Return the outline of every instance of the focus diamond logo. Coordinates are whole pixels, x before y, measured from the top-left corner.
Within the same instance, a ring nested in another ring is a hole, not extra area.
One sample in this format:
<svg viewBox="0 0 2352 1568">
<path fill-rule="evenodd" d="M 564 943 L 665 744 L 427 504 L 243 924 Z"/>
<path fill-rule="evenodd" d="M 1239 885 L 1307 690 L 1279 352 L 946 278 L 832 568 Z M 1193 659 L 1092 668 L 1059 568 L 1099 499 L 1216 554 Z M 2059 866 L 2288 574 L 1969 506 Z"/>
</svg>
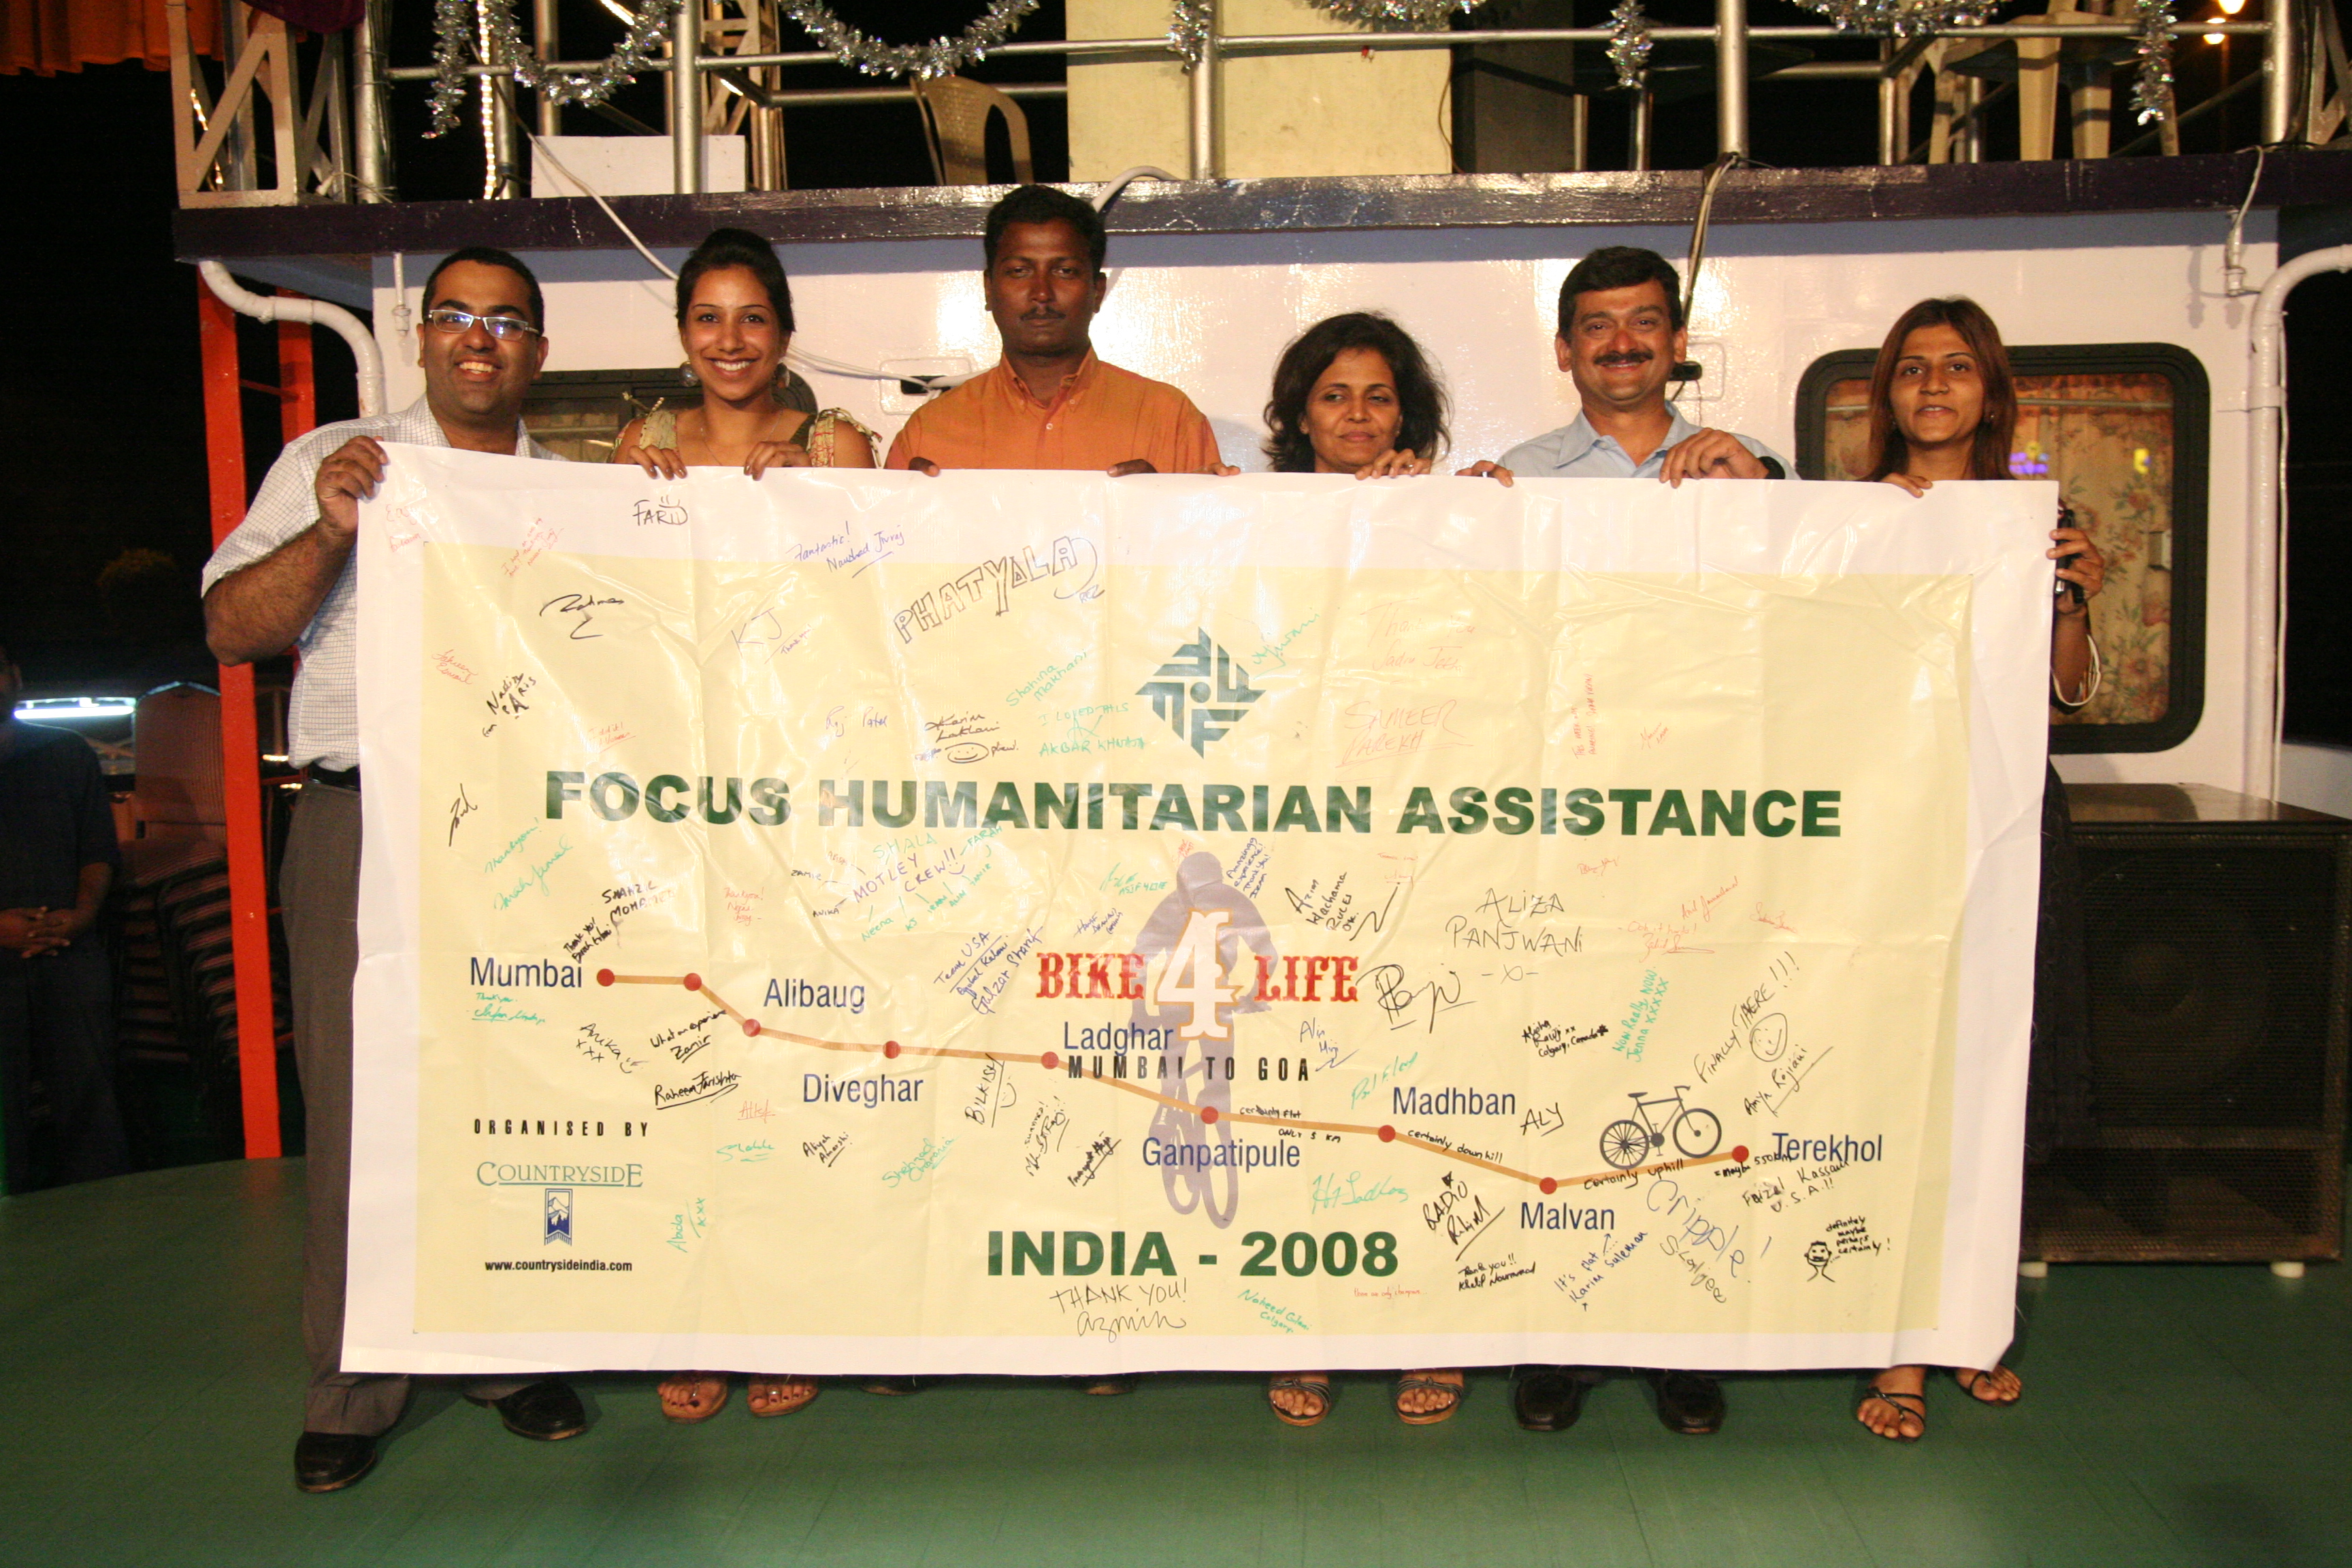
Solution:
<svg viewBox="0 0 2352 1568">
<path fill-rule="evenodd" d="M 1174 733 L 1204 757 L 1207 744 L 1223 738 L 1265 693 L 1248 685 L 1248 670 L 1202 630 L 1194 641 L 1182 646 L 1138 692 L 1150 699 L 1155 712 L 1170 725 Z"/>
</svg>

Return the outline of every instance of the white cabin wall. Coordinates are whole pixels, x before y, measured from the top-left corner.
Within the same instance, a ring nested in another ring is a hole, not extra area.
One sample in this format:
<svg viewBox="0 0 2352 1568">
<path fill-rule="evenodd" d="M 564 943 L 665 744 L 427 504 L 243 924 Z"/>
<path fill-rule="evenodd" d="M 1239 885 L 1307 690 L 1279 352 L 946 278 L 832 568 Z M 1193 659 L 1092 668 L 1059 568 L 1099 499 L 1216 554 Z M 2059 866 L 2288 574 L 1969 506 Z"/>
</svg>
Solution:
<svg viewBox="0 0 2352 1568">
<path fill-rule="evenodd" d="M 2240 784 L 2243 726 L 2246 301 L 2221 298 L 2219 269 L 2227 215 L 2161 215 L 1722 226 L 1713 229 L 1692 322 L 1693 353 L 1709 367 L 1688 408 L 1702 422 L 1744 431 L 1793 455 L 1796 384 L 1811 361 L 1835 349 L 1874 348 L 1899 310 L 1927 294 L 1969 293 L 1992 311 L 2011 343 L 2171 342 L 2198 355 L 2211 384 L 2205 707 L 2198 730 L 2169 752 L 2069 756 L 2059 763 L 2067 778 Z M 1106 359 L 1181 386 L 1214 422 L 1228 459 L 1252 468 L 1272 362 L 1302 327 L 1340 310 L 1384 309 L 1416 334 L 1443 367 L 1454 395 L 1454 457 L 1486 457 L 1573 417 L 1577 401 L 1550 351 L 1559 285 L 1576 257 L 1604 244 L 1648 245 L 1681 263 L 1686 227 L 1580 227 L 1113 236 L 1113 287 L 1094 334 Z M 785 249 L 803 346 L 857 364 L 961 356 L 980 369 L 998 354 L 981 294 L 977 239 L 797 245 Z M 668 288 L 633 251 L 530 255 L 547 289 L 551 370 L 647 367 L 679 361 Z M 886 384 L 811 374 L 817 393 L 890 437 L 903 422 L 906 405 Z M 413 346 L 386 345 L 394 406 L 422 393 Z M 2249 221 L 2248 273 L 2257 283 L 2273 266 L 2273 223 L 2265 212 Z M 377 321 L 391 332 L 390 266 L 379 260 Z M 431 258 L 409 264 L 412 309 Z"/>
</svg>

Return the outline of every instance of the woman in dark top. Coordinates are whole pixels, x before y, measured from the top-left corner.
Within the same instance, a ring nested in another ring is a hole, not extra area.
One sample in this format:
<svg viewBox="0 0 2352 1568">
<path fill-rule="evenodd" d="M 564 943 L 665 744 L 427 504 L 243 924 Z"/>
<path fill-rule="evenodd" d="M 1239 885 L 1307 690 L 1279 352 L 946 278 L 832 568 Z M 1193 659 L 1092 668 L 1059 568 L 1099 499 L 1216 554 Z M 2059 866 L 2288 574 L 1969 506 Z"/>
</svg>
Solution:
<svg viewBox="0 0 2352 1568">
<path fill-rule="evenodd" d="M 1918 497 L 1938 481 L 2008 479 L 2018 405 L 2005 348 L 1991 318 L 1971 300 L 1923 300 L 1898 318 L 1881 349 L 1871 381 L 1869 480 L 1892 483 Z M 2079 872 L 2069 838 L 2063 793 L 2053 769 L 2046 769 L 2042 819 L 2042 854 L 2027 1131 L 2028 1160 L 2037 1162 L 2089 1119 L 2087 994 Z M 2059 562 L 2051 643 L 2052 702 L 2068 711 L 2087 704 L 2098 687 L 2097 653 L 2090 634 L 2088 602 L 2103 586 L 2105 559 L 2063 503 L 2048 555 Z M 1881 1437 L 1913 1442 L 1926 1432 L 1925 1366 L 1900 1364 L 1877 1373 L 1857 1409 L 1857 1418 Z M 2007 1405 L 2021 1395 L 2021 1383 L 2012 1370 L 1953 1368 L 1958 1384 L 1979 1402 Z"/>
</svg>

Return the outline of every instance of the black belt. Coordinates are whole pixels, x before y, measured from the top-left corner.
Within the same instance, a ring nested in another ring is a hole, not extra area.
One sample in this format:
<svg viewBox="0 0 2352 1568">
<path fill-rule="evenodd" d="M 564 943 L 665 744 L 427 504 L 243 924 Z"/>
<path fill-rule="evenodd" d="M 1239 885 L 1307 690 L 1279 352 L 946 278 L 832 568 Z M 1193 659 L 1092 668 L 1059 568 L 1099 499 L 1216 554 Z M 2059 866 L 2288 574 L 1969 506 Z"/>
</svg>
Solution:
<svg viewBox="0 0 2352 1568">
<path fill-rule="evenodd" d="M 309 770 L 309 777 L 311 783 L 324 784 L 331 787 L 357 792 L 361 789 L 361 770 L 357 767 L 347 769 L 331 769 L 313 763 Z"/>
</svg>

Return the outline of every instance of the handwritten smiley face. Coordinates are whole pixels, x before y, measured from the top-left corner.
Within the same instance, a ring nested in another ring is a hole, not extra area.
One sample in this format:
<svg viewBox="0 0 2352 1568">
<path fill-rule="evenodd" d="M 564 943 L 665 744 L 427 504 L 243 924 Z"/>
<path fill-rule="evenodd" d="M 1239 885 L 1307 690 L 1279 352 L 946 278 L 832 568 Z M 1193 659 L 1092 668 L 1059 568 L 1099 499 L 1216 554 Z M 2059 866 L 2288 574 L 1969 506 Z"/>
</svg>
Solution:
<svg viewBox="0 0 2352 1568">
<path fill-rule="evenodd" d="M 1769 1063 L 1777 1060 L 1785 1053 L 1788 1044 L 1788 1026 L 1784 1015 L 1772 1014 L 1759 1019 L 1751 1031 L 1749 1041 L 1751 1051 L 1758 1060 Z"/>
</svg>

